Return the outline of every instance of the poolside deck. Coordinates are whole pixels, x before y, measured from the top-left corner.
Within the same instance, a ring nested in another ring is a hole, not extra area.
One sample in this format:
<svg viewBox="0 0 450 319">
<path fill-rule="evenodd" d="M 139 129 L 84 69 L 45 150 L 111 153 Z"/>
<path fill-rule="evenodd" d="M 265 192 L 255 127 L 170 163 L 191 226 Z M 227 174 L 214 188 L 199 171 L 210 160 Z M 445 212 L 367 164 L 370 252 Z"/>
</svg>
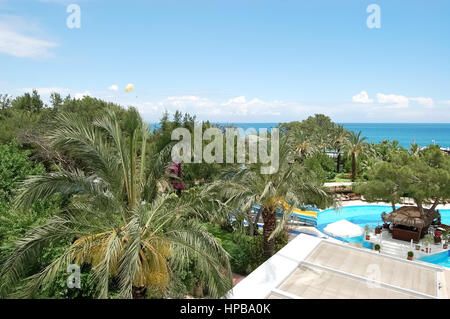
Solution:
<svg viewBox="0 0 450 319">
<path fill-rule="evenodd" d="M 434 254 L 440 253 L 446 251 L 442 248 L 442 244 L 435 244 L 431 245 L 431 253 L 425 253 L 423 244 L 420 242 L 421 246 L 421 250 L 416 250 L 415 245 L 405 241 L 393 239 L 391 235 L 387 230 L 383 229 L 381 234 L 377 235 L 373 232 L 370 233 L 370 239 L 368 242 L 375 244 L 379 244 L 381 247 L 381 253 L 387 255 L 395 256 L 401 258 L 406 258 L 408 252 L 411 251 L 414 253 L 414 259 L 417 259 Z"/>
</svg>

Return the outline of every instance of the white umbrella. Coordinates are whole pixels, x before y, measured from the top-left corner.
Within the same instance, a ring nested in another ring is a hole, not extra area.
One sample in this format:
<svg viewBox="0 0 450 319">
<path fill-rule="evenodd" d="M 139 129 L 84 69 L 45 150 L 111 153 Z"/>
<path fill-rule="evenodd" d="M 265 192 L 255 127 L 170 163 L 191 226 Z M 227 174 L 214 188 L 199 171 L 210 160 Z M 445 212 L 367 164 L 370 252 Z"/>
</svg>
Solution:
<svg viewBox="0 0 450 319">
<path fill-rule="evenodd" d="M 324 229 L 324 231 L 328 234 L 339 237 L 356 237 L 360 236 L 364 233 L 364 229 L 363 228 L 344 219 L 327 225 Z"/>
</svg>

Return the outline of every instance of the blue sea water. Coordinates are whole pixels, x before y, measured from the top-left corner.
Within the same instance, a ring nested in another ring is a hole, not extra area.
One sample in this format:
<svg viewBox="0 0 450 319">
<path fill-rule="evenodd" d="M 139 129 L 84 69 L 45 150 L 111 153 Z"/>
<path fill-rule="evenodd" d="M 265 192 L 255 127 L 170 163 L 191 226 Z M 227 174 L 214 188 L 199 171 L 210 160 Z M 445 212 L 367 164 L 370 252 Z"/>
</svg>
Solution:
<svg viewBox="0 0 450 319">
<path fill-rule="evenodd" d="M 357 132 L 361 131 L 363 136 L 367 137 L 369 142 L 373 142 L 378 143 L 384 140 L 397 140 L 400 146 L 407 148 L 413 143 L 413 140 L 421 146 L 427 146 L 433 144 L 439 145 L 446 148 L 450 147 L 450 123 L 436 124 L 431 124 L 403 123 L 399 124 L 391 123 L 343 123 L 343 125 L 347 130 L 351 130 Z"/>
<path fill-rule="evenodd" d="M 435 124 L 401 123 L 341 123 L 345 128 L 357 132 L 361 131 L 363 136 L 367 137 L 367 141 L 378 143 L 384 140 L 397 140 L 400 146 L 408 149 L 413 142 L 413 140 L 422 147 L 434 144 L 439 145 L 446 148 L 450 148 L 450 123 Z M 232 126 L 246 130 L 250 128 L 258 129 L 263 128 L 270 129 L 279 125 L 279 123 L 218 123 L 218 125 L 225 127 Z M 160 126 L 156 124 L 151 127 L 156 128 Z"/>
<path fill-rule="evenodd" d="M 342 123 L 345 129 L 357 132 L 362 131 L 362 136 L 367 137 L 367 141 L 378 143 L 384 140 L 397 140 L 401 146 L 407 149 L 413 144 L 413 140 L 422 147 L 435 144 L 445 148 L 450 147 L 450 123 L 436 124 L 398 123 L 400 124 L 390 123 Z M 244 129 L 253 128 L 257 129 L 261 128 L 265 128 L 269 129 L 278 126 L 278 123 L 233 123 L 229 124 L 220 124 L 224 126 L 229 125 Z"/>
</svg>

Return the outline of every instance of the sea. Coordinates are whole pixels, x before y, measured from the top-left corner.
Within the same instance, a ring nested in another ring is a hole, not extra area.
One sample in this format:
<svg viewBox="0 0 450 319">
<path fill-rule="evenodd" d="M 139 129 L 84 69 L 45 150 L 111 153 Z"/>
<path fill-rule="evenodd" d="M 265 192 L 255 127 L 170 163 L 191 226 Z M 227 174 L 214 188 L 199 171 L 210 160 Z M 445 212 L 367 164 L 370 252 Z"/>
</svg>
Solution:
<svg viewBox="0 0 450 319">
<path fill-rule="evenodd" d="M 357 132 L 362 131 L 361 136 L 366 137 L 368 142 L 378 143 L 384 140 L 398 141 L 399 145 L 408 149 L 410 145 L 416 143 L 421 147 L 431 145 L 438 145 L 444 148 L 450 148 L 450 123 L 437 124 L 423 123 L 341 123 L 345 129 Z M 219 125 L 226 126 L 231 125 L 245 130 L 249 128 L 253 128 L 257 129 L 262 128 L 270 129 L 279 125 L 279 123 L 222 123 Z"/>
<path fill-rule="evenodd" d="M 438 145 L 444 148 L 450 148 L 450 123 L 401 123 L 341 123 L 345 129 L 357 132 L 362 131 L 361 136 L 366 137 L 368 142 L 378 143 L 384 140 L 398 141 L 399 145 L 407 149 L 409 148 L 411 144 L 417 143 L 421 147 L 431 145 Z M 242 129 L 245 131 L 250 128 L 258 129 L 263 128 L 269 129 L 279 126 L 279 123 L 215 123 L 223 127 L 231 126 Z M 152 128 L 159 127 L 156 123 Z"/>
</svg>

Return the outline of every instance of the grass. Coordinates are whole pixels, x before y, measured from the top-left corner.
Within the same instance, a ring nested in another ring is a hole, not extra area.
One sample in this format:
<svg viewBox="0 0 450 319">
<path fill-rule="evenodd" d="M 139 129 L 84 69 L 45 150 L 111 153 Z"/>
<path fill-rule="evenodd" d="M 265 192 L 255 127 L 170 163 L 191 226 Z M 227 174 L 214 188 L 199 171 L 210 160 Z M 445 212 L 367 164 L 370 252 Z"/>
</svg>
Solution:
<svg viewBox="0 0 450 319">
<path fill-rule="evenodd" d="M 328 182 L 349 182 L 353 181 L 351 179 L 343 178 L 337 178 L 337 177 L 333 179 Z"/>
<path fill-rule="evenodd" d="M 351 182 L 351 178 L 349 178 L 349 174 L 347 173 L 340 173 L 336 175 L 335 178 L 332 179 L 327 182 Z"/>
</svg>

